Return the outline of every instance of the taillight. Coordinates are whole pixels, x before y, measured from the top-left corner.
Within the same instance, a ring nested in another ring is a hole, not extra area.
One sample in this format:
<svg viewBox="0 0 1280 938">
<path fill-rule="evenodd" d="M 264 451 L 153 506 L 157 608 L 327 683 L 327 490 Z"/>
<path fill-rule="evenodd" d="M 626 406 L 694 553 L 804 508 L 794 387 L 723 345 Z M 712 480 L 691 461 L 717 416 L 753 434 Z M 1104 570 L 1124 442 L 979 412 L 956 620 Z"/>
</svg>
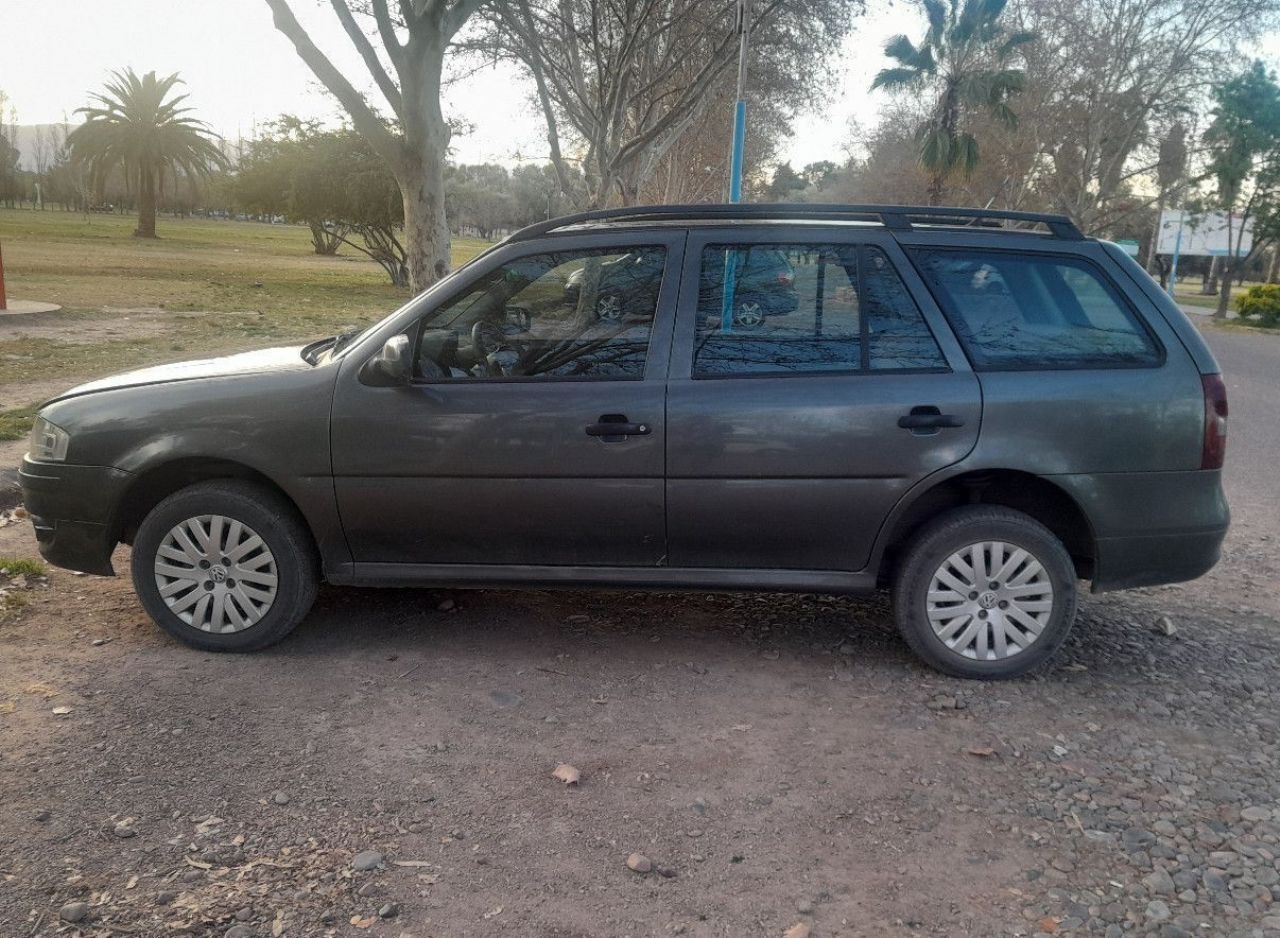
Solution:
<svg viewBox="0 0 1280 938">
<path fill-rule="evenodd" d="M 777 275 L 777 281 L 780 285 L 789 286 L 794 282 L 794 274 L 787 272 L 779 272 Z"/>
<path fill-rule="evenodd" d="M 1226 386 L 1220 374 L 1209 374 L 1202 377 L 1205 411 L 1205 418 L 1201 469 L 1212 470 L 1221 469 L 1224 464 L 1227 436 L 1228 404 Z"/>
</svg>

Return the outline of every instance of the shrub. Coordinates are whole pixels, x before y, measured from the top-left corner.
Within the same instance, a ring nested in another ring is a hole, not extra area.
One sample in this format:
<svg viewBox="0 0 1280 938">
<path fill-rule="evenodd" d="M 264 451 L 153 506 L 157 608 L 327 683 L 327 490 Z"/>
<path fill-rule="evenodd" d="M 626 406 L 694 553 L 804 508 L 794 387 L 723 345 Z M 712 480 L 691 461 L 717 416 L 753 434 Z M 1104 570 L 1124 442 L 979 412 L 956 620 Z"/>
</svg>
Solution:
<svg viewBox="0 0 1280 938">
<path fill-rule="evenodd" d="M 1280 284 L 1262 284 L 1251 287 L 1236 299 L 1237 310 L 1242 319 L 1255 320 L 1264 327 L 1280 327 Z"/>
</svg>

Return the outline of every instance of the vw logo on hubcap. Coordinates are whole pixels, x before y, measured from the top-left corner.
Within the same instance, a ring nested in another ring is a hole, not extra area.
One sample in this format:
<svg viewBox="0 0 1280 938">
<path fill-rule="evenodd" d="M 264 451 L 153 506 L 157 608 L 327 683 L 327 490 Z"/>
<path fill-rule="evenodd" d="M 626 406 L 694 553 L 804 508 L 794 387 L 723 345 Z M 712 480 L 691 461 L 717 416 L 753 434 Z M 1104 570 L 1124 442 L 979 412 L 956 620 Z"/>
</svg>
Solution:
<svg viewBox="0 0 1280 938">
<path fill-rule="evenodd" d="M 987 610 L 994 608 L 998 602 L 997 594 L 991 591 L 988 591 L 981 594 L 978 600 L 980 607 Z"/>
<path fill-rule="evenodd" d="M 227 578 L 227 572 L 225 568 L 220 565 L 214 565 L 210 571 L 210 577 L 213 582 L 218 583 L 223 583 Z"/>
</svg>

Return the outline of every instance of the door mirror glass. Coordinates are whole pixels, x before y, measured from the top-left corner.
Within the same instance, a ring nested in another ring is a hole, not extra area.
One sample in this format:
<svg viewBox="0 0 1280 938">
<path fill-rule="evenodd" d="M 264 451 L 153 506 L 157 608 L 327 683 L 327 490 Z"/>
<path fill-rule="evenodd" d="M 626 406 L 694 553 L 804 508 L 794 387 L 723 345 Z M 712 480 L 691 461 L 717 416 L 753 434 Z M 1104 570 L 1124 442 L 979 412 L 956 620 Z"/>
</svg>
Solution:
<svg viewBox="0 0 1280 938">
<path fill-rule="evenodd" d="M 406 384 L 412 379 L 412 359 L 410 342 L 406 335 L 396 335 L 387 340 L 377 355 L 371 360 L 365 370 L 368 383 L 380 386 L 392 386 Z"/>
</svg>

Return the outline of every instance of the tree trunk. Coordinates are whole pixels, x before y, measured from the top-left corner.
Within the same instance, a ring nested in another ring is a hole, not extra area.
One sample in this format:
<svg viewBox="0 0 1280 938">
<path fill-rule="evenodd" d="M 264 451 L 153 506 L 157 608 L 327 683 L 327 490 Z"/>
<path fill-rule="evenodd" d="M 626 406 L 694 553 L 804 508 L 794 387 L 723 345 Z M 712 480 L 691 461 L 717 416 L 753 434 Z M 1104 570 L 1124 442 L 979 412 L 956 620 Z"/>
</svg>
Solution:
<svg viewBox="0 0 1280 938">
<path fill-rule="evenodd" d="M 1161 222 L 1166 200 L 1165 190 L 1161 188 L 1157 199 L 1155 220 L 1153 228 L 1152 239 L 1148 251 L 1146 263 L 1146 270 L 1151 274 L 1156 274 L 1160 269 L 1157 258 L 1157 250 L 1161 232 Z"/>
<path fill-rule="evenodd" d="M 1214 314 L 1214 319 L 1226 319 L 1228 311 L 1232 286 L 1234 278 L 1233 273 L 1234 261 L 1230 262 L 1224 259 L 1225 268 L 1219 279 L 1219 288 L 1216 308 Z"/>
<path fill-rule="evenodd" d="M 1277 244 L 1273 249 L 1268 273 L 1265 282 L 1273 284 L 1280 283 L 1280 244 Z"/>
<path fill-rule="evenodd" d="M 942 204 L 945 191 L 945 174 L 940 171 L 936 171 L 931 174 L 931 178 L 928 193 L 928 204 L 931 206 L 939 206 Z"/>
<path fill-rule="evenodd" d="M 1212 296 L 1217 294 L 1219 289 L 1220 267 L 1222 261 L 1222 257 L 1212 257 L 1202 284 L 1201 295 Z"/>
<path fill-rule="evenodd" d="M 1243 259 L 1238 256 L 1238 242 L 1233 238 L 1234 220 L 1234 214 L 1228 207 L 1227 216 L 1227 255 L 1222 258 L 1222 264 L 1220 270 L 1220 282 L 1217 303 L 1214 314 L 1214 319 L 1226 319 L 1232 286 L 1237 269 L 1243 267 Z M 1241 231 L 1244 221 L 1242 218 Z"/>
<path fill-rule="evenodd" d="M 138 203 L 138 225 L 134 233 L 134 237 L 151 238 L 156 238 L 156 181 L 154 171 L 147 167 L 143 167 L 140 171 L 139 180 Z"/>
<path fill-rule="evenodd" d="M 444 146 L 435 147 L 427 145 L 421 148 L 418 158 L 395 175 L 402 195 L 406 257 L 410 290 L 415 294 L 420 293 L 450 271 L 450 234 L 446 218 L 444 200 Z"/>
</svg>

